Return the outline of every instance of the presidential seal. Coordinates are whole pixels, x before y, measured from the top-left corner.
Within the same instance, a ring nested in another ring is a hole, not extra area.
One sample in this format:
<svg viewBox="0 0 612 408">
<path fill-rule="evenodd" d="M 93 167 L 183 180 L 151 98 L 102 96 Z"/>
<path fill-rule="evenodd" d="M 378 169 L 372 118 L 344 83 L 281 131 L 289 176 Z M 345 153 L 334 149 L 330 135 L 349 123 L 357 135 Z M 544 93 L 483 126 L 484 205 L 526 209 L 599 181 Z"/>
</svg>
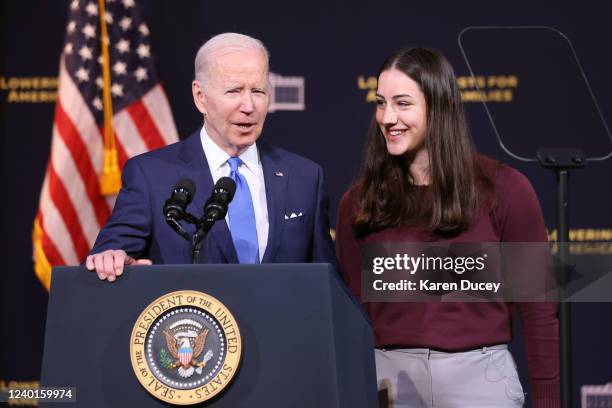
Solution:
<svg viewBox="0 0 612 408">
<path fill-rule="evenodd" d="M 133 328 L 130 340 L 130 350 L 132 366 L 139 381 L 146 390 L 159 399 L 172 404 L 185 405 L 200 403 L 217 395 L 230 384 L 239 366 L 242 349 L 242 342 L 238 326 L 230 311 L 218 300 L 204 293 L 192 291 L 177 291 L 165 295 L 152 302 L 140 315 Z"/>
</svg>

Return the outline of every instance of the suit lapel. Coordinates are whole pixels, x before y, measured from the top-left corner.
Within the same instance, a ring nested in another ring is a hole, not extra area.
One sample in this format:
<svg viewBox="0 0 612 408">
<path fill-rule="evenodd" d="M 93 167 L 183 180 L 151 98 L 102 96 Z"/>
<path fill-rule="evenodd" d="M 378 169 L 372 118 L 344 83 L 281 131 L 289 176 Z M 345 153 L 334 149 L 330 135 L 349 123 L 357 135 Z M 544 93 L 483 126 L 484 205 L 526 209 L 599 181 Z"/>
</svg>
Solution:
<svg viewBox="0 0 612 408">
<path fill-rule="evenodd" d="M 270 146 L 263 142 L 258 142 L 257 144 L 263 169 L 268 212 L 269 228 L 268 239 L 265 253 L 262 259 L 262 263 L 272 263 L 281 240 L 282 226 L 284 219 L 286 192 L 289 174 L 286 167 L 282 165 L 280 157 L 272 150 Z"/>
<path fill-rule="evenodd" d="M 214 185 L 213 180 L 206 157 L 204 153 L 200 137 L 200 131 L 198 131 L 185 140 L 178 157 L 183 161 L 189 170 L 189 177 L 194 179 L 196 185 L 198 186 L 192 203 L 193 213 L 198 218 L 202 217 L 204 204 L 209 197 L 213 189 Z M 237 257 L 229 229 L 224 219 L 216 222 L 208 234 L 216 243 L 219 249 L 226 259 L 228 263 L 237 263 Z"/>
</svg>

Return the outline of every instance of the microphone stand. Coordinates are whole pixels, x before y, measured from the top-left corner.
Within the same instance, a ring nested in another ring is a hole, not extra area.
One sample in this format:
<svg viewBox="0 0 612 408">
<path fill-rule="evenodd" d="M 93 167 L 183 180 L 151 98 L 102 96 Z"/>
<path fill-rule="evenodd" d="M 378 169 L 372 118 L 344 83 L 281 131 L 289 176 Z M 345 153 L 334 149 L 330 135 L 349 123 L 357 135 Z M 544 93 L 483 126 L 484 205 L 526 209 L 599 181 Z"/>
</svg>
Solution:
<svg viewBox="0 0 612 408">
<path fill-rule="evenodd" d="M 203 244 L 204 239 L 212 227 L 216 219 L 210 217 L 205 219 L 203 215 L 202 219 L 198 220 L 197 219 L 195 224 L 197 228 L 196 233 L 193 235 L 192 240 L 193 249 L 192 256 L 192 264 L 200 264 L 200 254 Z"/>
<path fill-rule="evenodd" d="M 196 220 L 194 216 L 188 215 L 193 220 L 187 219 L 196 225 L 196 232 L 193 236 L 192 245 L 193 245 L 192 262 L 194 264 L 200 263 L 200 254 L 204 239 L 216 221 L 224 218 L 227 213 L 229 203 L 233 197 L 233 192 L 228 195 L 227 193 L 218 196 L 215 200 L 215 194 L 208 200 L 204 206 L 204 213 L 200 219 Z M 228 179 L 231 184 L 234 184 L 233 180 L 226 178 L 221 178 L 221 183 L 224 179 Z"/>
<path fill-rule="evenodd" d="M 165 219 L 167 223 L 175 232 L 188 241 L 190 241 L 190 239 L 189 235 L 178 221 L 178 220 L 173 217 L 169 216 L 166 216 Z"/>
<path fill-rule="evenodd" d="M 191 243 L 193 248 L 192 253 L 192 264 L 200 264 L 200 255 L 202 248 L 204 239 L 214 224 L 217 219 L 213 216 L 206 217 L 206 213 L 200 220 L 191 214 L 187 213 L 185 216 L 185 221 L 196 226 L 196 233 L 191 237 L 178 221 L 172 217 L 166 217 L 166 221 L 170 227 L 182 237 Z"/>
</svg>

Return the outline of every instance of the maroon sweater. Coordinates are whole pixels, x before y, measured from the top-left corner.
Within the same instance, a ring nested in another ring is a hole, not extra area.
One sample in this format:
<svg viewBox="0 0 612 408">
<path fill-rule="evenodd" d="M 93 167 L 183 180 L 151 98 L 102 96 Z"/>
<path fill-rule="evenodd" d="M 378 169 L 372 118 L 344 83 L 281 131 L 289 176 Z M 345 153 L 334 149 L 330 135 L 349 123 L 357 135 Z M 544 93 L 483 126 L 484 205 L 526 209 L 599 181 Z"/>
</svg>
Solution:
<svg viewBox="0 0 612 408">
<path fill-rule="evenodd" d="M 532 407 L 559 407 L 559 351 L 557 303 L 433 303 L 362 302 L 363 306 L 373 323 L 376 347 L 424 347 L 447 351 L 460 351 L 509 342 L 512 338 L 512 325 L 513 307 L 517 306 L 524 333 Z M 451 239 L 441 237 L 418 228 L 410 227 L 398 227 L 381 230 L 358 239 L 354 237 L 352 226 L 357 204 L 357 193 L 354 187 L 344 194 L 338 209 L 336 243 L 342 274 L 351 291 L 361 300 L 361 263 L 360 248 L 363 243 L 378 242 L 429 242 L 436 241 L 459 242 L 547 242 L 547 234 L 539 202 L 530 182 L 516 170 L 483 158 L 480 162 L 483 170 L 493 182 L 496 205 L 493 211 L 482 208 L 479 216 L 466 231 Z"/>
</svg>

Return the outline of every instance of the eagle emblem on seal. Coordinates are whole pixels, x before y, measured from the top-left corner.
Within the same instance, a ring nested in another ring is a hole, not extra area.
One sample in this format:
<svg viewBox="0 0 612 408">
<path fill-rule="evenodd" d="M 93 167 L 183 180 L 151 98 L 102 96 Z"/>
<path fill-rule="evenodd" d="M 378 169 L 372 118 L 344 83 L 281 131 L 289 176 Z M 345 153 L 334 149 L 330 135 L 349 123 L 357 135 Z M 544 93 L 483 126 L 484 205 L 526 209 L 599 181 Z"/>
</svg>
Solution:
<svg viewBox="0 0 612 408">
<path fill-rule="evenodd" d="M 201 324 L 191 319 L 185 319 L 175 322 L 163 331 L 165 337 L 167 349 L 163 348 L 160 351 L 160 361 L 165 368 L 172 370 L 176 369 L 179 376 L 183 378 L 188 378 L 192 376 L 195 371 L 198 375 L 202 373 L 202 369 L 213 356 L 212 350 L 208 350 L 200 362 L 198 359 L 205 349 L 206 339 L 209 332 L 209 328 L 204 328 Z"/>
</svg>

